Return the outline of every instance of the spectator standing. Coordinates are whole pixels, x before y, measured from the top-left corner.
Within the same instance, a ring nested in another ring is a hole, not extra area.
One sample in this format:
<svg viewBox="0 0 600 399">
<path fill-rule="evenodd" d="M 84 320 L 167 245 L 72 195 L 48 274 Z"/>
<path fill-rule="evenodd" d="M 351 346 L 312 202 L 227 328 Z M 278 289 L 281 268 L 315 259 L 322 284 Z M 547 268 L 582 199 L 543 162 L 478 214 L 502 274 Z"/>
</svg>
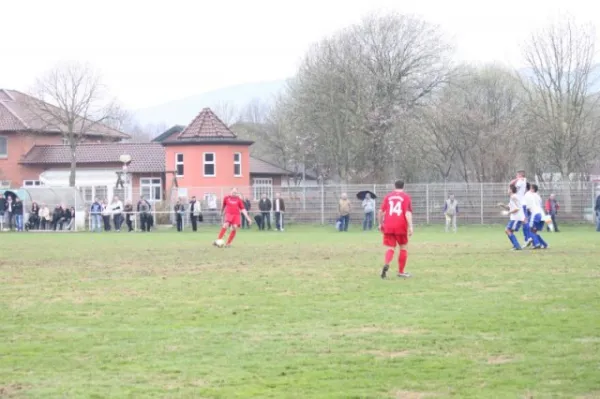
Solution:
<svg viewBox="0 0 600 399">
<path fill-rule="evenodd" d="M 52 227 L 54 231 L 61 230 L 62 230 L 64 219 L 64 211 L 63 207 L 59 204 L 57 204 L 54 209 L 53 213 L 52 214 Z"/>
<path fill-rule="evenodd" d="M 181 200 L 181 198 L 179 198 L 176 203 L 174 207 L 174 213 L 175 211 L 177 229 L 178 233 L 183 231 L 183 219 L 185 212 L 185 207 Z"/>
<path fill-rule="evenodd" d="M 459 212 L 458 203 L 455 198 L 454 194 L 450 194 L 448 198 L 445 202 L 444 209 L 444 213 L 446 220 L 446 224 L 445 229 L 446 233 L 449 232 L 450 226 L 452 226 L 453 232 L 457 233 L 457 216 Z"/>
<path fill-rule="evenodd" d="M 545 204 L 545 210 L 547 214 L 551 217 L 553 227 L 555 232 L 559 232 L 558 226 L 556 221 L 556 217 L 560 206 L 558 202 L 554 193 L 552 193 L 547 200 Z M 547 231 L 550 231 L 550 226 L 547 225 Z"/>
<path fill-rule="evenodd" d="M 596 199 L 595 205 L 596 221 L 596 231 L 599 232 L 600 232 L 600 195 L 598 195 Z"/>
<path fill-rule="evenodd" d="M 242 194 L 241 196 L 242 200 L 243 200 L 246 211 L 249 213 L 251 208 L 251 201 L 243 196 Z M 249 226 L 248 222 L 245 217 L 241 216 L 242 222 L 242 229 L 246 229 L 250 227 Z"/>
<path fill-rule="evenodd" d="M 261 198 L 259 202 L 259 209 L 261 213 L 262 218 L 260 226 L 259 225 L 260 230 L 265 230 L 265 226 L 268 226 L 268 230 L 271 230 L 271 217 L 272 205 L 271 201 L 266 194 L 262 194 Z"/>
<path fill-rule="evenodd" d="M 10 230 L 12 230 L 13 224 L 14 204 L 11 196 L 6 197 L 6 210 L 5 212 L 9 231 Z"/>
<path fill-rule="evenodd" d="M 127 201 L 124 207 L 125 221 L 128 228 L 128 232 L 134 231 L 133 230 L 133 225 L 131 217 L 132 217 L 133 213 L 133 207 L 131 201 Z"/>
<path fill-rule="evenodd" d="M 151 218 L 151 207 L 150 203 L 146 200 L 144 196 L 142 196 L 139 201 L 137 205 L 137 210 L 140 216 L 141 231 L 145 232 L 149 232 L 152 223 Z"/>
<path fill-rule="evenodd" d="M 123 215 L 122 215 L 124 207 L 122 202 L 119 198 L 118 196 L 114 196 L 113 202 L 111 206 L 111 211 L 113 215 L 113 221 L 115 228 L 116 232 L 120 232 L 123 221 Z"/>
<path fill-rule="evenodd" d="M 15 199 L 13 211 L 15 220 L 16 227 L 16 231 L 21 232 L 23 231 L 24 224 L 23 226 L 24 209 L 23 204 L 19 198 L 18 197 Z"/>
<path fill-rule="evenodd" d="M 275 212 L 275 216 L 276 220 L 275 220 L 277 231 L 284 232 L 284 222 L 285 204 L 283 199 L 281 198 L 280 193 L 276 193 L 275 199 L 273 205 L 273 209 Z"/>
<path fill-rule="evenodd" d="M 350 219 L 351 207 L 351 203 L 348 198 L 346 193 L 342 193 L 341 197 L 339 201 L 338 207 L 340 218 L 340 224 L 339 231 L 347 232 L 349 227 Z"/>
<path fill-rule="evenodd" d="M 5 195 L 0 195 L 0 229 L 3 229 L 5 212 L 6 210 L 6 200 L 4 196 Z"/>
<path fill-rule="evenodd" d="M 107 232 L 111 230 L 110 220 L 111 210 L 108 203 L 108 199 L 104 199 L 103 203 L 102 204 L 102 209 L 101 213 L 104 225 L 104 231 L 106 231 Z"/>
<path fill-rule="evenodd" d="M 190 219 L 192 227 L 192 229 L 195 233 L 197 230 L 197 225 L 199 218 L 201 210 L 201 206 L 199 202 L 197 200 L 195 196 L 193 196 L 190 202 Z"/>
<path fill-rule="evenodd" d="M 363 227 L 363 231 L 372 230 L 374 222 L 375 202 L 370 193 L 367 193 L 363 201 L 362 200 L 362 205 L 364 213 Z"/>
<path fill-rule="evenodd" d="M 93 232 L 100 232 L 102 228 L 101 229 L 102 221 L 102 205 L 99 199 L 96 197 L 94 202 L 90 208 L 90 230 Z"/>
<path fill-rule="evenodd" d="M 40 221 L 40 227 L 42 230 L 46 230 L 50 225 L 51 221 L 50 211 L 46 204 L 44 202 L 41 206 L 39 213 Z"/>
</svg>

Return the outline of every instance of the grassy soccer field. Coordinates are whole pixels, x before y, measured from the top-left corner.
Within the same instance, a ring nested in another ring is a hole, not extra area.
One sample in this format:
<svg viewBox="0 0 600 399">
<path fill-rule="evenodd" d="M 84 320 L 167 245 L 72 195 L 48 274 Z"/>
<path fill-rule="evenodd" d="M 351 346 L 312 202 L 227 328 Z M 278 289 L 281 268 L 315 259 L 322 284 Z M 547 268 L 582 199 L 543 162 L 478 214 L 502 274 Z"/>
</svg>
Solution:
<svg viewBox="0 0 600 399">
<path fill-rule="evenodd" d="M 171 398 L 423 398 L 432 397 L 489 398 L 600 397 L 600 236 L 590 226 L 566 227 L 560 234 L 546 234 L 551 250 L 511 253 L 502 226 L 463 228 L 457 235 L 445 235 L 438 227 L 418 228 L 412 242 L 407 270 L 415 276 L 411 280 L 379 279 L 383 254 L 378 233 L 338 233 L 330 228 L 292 228 L 284 233 L 245 231 L 239 234 L 232 249 L 219 249 L 209 246 L 216 230 L 202 233 L 100 234 L 0 234 L 0 397 Z"/>
</svg>

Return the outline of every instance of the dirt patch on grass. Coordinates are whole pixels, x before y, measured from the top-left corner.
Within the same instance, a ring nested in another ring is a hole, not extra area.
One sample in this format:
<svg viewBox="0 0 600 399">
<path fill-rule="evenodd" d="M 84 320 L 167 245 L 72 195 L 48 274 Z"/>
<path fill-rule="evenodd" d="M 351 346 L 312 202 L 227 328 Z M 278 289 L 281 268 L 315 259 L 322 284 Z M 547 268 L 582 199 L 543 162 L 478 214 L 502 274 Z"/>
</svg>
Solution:
<svg viewBox="0 0 600 399">
<path fill-rule="evenodd" d="M 436 394 L 427 392 L 407 391 L 402 390 L 398 390 L 393 392 L 392 397 L 396 399 L 422 399 L 429 398 L 437 396 Z"/>
<path fill-rule="evenodd" d="M 363 352 L 365 354 L 372 355 L 379 358 L 393 359 L 396 358 L 406 357 L 412 354 L 412 352 L 410 351 L 386 351 L 374 350 L 371 350 Z"/>
<path fill-rule="evenodd" d="M 512 357 L 500 355 L 501 356 L 496 356 L 488 357 L 487 362 L 487 364 L 492 365 L 497 365 L 511 363 L 515 361 L 516 361 L 516 359 Z"/>
<path fill-rule="evenodd" d="M 428 331 L 410 328 L 403 328 L 370 326 L 363 326 L 358 328 L 342 331 L 342 333 L 347 334 L 364 334 L 383 333 L 399 335 L 404 335 L 423 334 Z"/>
<path fill-rule="evenodd" d="M 582 395 L 575 397 L 578 399 L 595 399 L 600 398 L 600 391 L 597 391 L 593 392 Z"/>
<path fill-rule="evenodd" d="M 0 385 L 0 397 L 3 398 L 10 398 L 15 397 L 18 395 L 23 394 L 23 392 L 24 386 L 20 384 L 10 384 L 8 385 Z"/>
</svg>

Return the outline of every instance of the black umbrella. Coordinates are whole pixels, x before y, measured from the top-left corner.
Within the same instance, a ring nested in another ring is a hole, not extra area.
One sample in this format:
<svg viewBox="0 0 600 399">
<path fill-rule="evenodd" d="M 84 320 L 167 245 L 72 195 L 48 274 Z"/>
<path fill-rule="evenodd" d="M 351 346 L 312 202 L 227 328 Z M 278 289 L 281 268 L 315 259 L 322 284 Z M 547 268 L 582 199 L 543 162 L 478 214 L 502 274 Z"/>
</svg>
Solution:
<svg viewBox="0 0 600 399">
<path fill-rule="evenodd" d="M 374 199 L 378 198 L 377 197 L 373 192 L 366 190 L 365 191 L 361 191 L 357 193 L 356 197 L 360 200 L 364 200 L 367 194 L 370 194 L 370 197 Z"/>
<path fill-rule="evenodd" d="M 12 201 L 15 201 L 18 196 L 13 192 L 11 191 L 5 191 L 3 195 L 7 200 L 10 196 L 12 199 Z"/>
</svg>

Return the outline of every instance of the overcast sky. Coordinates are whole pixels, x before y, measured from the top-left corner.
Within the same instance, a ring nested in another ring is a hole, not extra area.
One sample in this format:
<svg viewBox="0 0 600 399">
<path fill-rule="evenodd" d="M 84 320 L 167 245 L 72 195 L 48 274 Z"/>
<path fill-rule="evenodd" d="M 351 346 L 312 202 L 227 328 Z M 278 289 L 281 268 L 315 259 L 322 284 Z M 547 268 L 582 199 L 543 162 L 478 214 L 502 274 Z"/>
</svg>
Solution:
<svg viewBox="0 0 600 399">
<path fill-rule="evenodd" d="M 177 0 L 161 1 L 105 0 L 98 2 L 75 0 L 0 0 L 0 26 L 2 30 L 0 41 L 0 87 L 26 91 L 37 76 L 61 60 L 89 61 L 101 71 L 112 92 L 129 108 L 136 109 L 236 84 L 286 78 L 293 75 L 303 54 L 312 43 L 333 32 L 357 21 L 369 11 L 391 10 L 418 15 L 441 26 L 457 46 L 457 60 L 481 63 L 497 61 L 514 67 L 523 65 L 520 55 L 523 42 L 531 32 L 551 20 L 569 13 L 582 22 L 593 22 L 600 30 L 600 5 L 595 0 L 505 0 L 501 1 L 461 0 L 420 0 L 410 1 L 388 0 Z"/>
</svg>

